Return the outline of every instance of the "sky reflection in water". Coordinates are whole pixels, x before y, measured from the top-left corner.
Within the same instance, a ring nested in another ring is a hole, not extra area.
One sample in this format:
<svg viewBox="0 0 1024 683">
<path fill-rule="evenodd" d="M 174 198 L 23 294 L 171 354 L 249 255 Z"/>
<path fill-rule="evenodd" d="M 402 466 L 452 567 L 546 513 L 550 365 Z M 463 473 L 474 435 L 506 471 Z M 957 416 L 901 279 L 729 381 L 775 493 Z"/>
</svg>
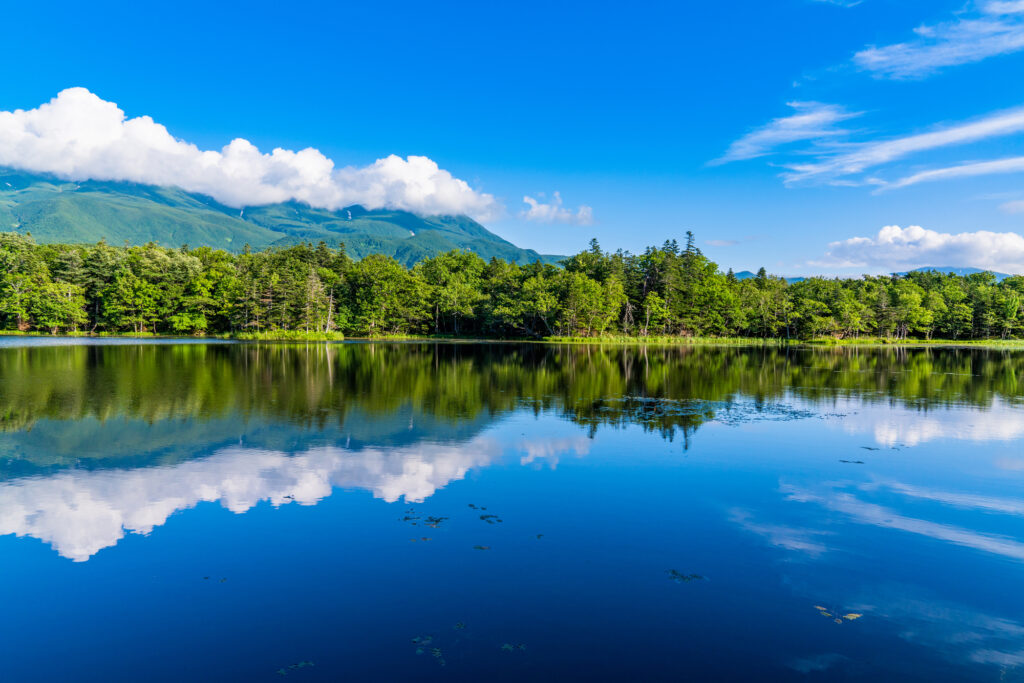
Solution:
<svg viewBox="0 0 1024 683">
<path fill-rule="evenodd" d="M 0 547 L 7 618 L 0 632 L 6 675 L 16 680 L 161 680 L 322 680 L 405 677 L 425 680 L 642 679 L 1013 679 L 1024 668 L 1024 601 L 1018 588 L 1024 575 L 1024 428 L 1018 384 L 1024 353 L 961 350 L 601 349 L 584 347 L 353 344 L 338 346 L 189 345 L 20 347 L 0 349 Z"/>
</svg>

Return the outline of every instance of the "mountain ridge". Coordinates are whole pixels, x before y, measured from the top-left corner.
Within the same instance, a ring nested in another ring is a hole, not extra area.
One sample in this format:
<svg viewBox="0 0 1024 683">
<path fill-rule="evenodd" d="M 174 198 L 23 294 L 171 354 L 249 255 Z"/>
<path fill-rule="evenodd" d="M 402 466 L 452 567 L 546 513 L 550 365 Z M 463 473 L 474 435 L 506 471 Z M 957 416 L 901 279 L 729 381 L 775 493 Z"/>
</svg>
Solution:
<svg viewBox="0 0 1024 683">
<path fill-rule="evenodd" d="M 909 273 L 914 272 L 937 272 L 943 274 L 952 274 L 963 276 L 979 273 L 990 272 L 996 277 L 996 281 L 999 282 L 1013 275 L 989 269 L 970 267 L 944 266 L 923 266 L 912 270 L 893 273 L 898 276 L 905 276 Z M 748 270 L 733 273 L 735 277 L 740 280 L 748 279 L 756 277 L 756 273 Z M 808 277 L 802 276 L 784 278 L 787 282 L 791 284 L 808 279 Z M 820 276 L 823 277 L 840 277 L 838 276 Z"/>
<path fill-rule="evenodd" d="M 348 253 L 356 259 L 375 252 L 390 255 L 407 266 L 442 252 L 458 248 L 472 251 L 486 259 L 497 257 L 523 264 L 538 260 L 552 264 L 564 257 L 523 249 L 502 238 L 468 216 L 420 216 L 406 211 L 382 209 L 370 210 L 358 205 L 335 210 L 319 209 L 295 201 L 240 209 L 226 206 L 205 195 L 174 188 L 119 181 L 66 181 L 51 175 L 0 167 L 0 230 L 30 233 L 40 243 L 94 243 L 103 239 L 112 243 L 206 246 L 239 252 L 247 245 L 254 249 L 287 246 L 306 241 L 325 241 L 330 247 L 344 244 Z"/>
</svg>

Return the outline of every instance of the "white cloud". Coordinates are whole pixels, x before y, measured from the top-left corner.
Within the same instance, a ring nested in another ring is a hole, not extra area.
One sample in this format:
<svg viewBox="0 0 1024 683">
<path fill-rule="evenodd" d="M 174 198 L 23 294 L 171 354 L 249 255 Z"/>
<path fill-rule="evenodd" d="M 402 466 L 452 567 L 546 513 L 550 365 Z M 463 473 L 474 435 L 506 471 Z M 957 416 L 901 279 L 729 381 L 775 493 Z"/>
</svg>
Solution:
<svg viewBox="0 0 1024 683">
<path fill-rule="evenodd" d="M 812 0 L 813 2 L 817 2 L 826 4 L 830 4 L 846 8 L 850 8 L 861 4 L 862 0 Z"/>
<path fill-rule="evenodd" d="M 857 237 L 829 244 L 825 259 L 817 264 L 839 267 L 860 267 L 896 271 L 925 266 L 968 266 L 1012 273 L 1024 273 L 1024 236 L 1014 232 L 998 233 L 987 231 L 966 232 L 956 234 L 942 233 L 917 226 L 902 227 L 891 225 L 881 229 L 875 237 Z"/>
<path fill-rule="evenodd" d="M 1018 200 L 1016 201 L 1011 201 L 1000 205 L 1000 209 L 1008 213 L 1024 213 L 1024 200 Z"/>
<path fill-rule="evenodd" d="M 885 140 L 843 145 L 838 147 L 833 153 L 822 155 L 816 161 L 802 164 L 786 164 L 789 171 L 782 176 L 786 183 L 814 180 L 832 180 L 861 173 L 869 169 L 898 160 L 914 154 L 944 147 L 971 143 L 994 137 L 1004 136 L 1024 132 L 1024 107 L 990 114 L 979 119 L 942 128 L 933 131 Z M 881 181 L 869 180 L 864 182 L 885 185 Z"/>
<path fill-rule="evenodd" d="M 719 165 L 733 161 L 751 159 L 769 154 L 778 147 L 790 143 L 846 135 L 848 131 L 835 127 L 837 123 L 862 115 L 858 112 L 850 112 L 838 105 L 813 102 L 790 102 L 786 104 L 797 112 L 789 116 L 777 118 L 745 135 L 732 143 L 723 156 L 710 162 L 711 165 Z"/>
<path fill-rule="evenodd" d="M 538 195 L 540 199 L 528 196 L 523 196 L 523 201 L 529 208 L 522 211 L 519 215 L 526 220 L 545 223 L 568 223 L 580 225 L 591 225 L 593 221 L 593 211 L 590 206 L 582 205 L 574 212 L 570 209 L 563 207 L 563 201 L 558 190 L 552 194 L 551 202 L 545 203 L 541 202 L 544 198 L 543 192 Z"/>
<path fill-rule="evenodd" d="M 176 187 L 204 194 L 234 208 L 295 200 L 331 210 L 358 203 L 368 208 L 395 208 L 423 214 L 466 214 L 482 220 L 492 217 L 501 210 L 493 196 L 479 192 L 423 155 L 402 159 L 394 154 L 365 167 L 336 167 L 333 161 L 314 148 L 295 151 L 278 148 L 265 154 L 245 139 L 236 139 L 219 151 L 205 150 L 172 136 L 165 127 L 147 116 L 128 118 L 116 104 L 102 99 L 82 87 L 64 90 L 48 103 L 31 110 L 0 111 L 0 164 L 30 171 L 51 173 L 68 180 L 115 180 Z"/>
<path fill-rule="evenodd" d="M 1012 0 L 987 2 L 977 6 L 971 11 L 950 21 L 931 25 L 923 25 L 913 30 L 917 37 L 909 41 L 880 47 L 871 46 L 855 54 L 853 60 L 857 66 L 881 78 L 902 79 L 921 78 L 937 72 L 946 67 L 977 62 L 993 56 L 1016 52 L 1024 49 L 1024 2 Z"/>
<path fill-rule="evenodd" d="M 996 174 L 1014 173 L 1024 171 L 1024 157 L 1013 157 L 1004 159 L 969 163 L 924 171 L 899 179 L 881 189 L 895 189 L 926 182 Z"/>
</svg>

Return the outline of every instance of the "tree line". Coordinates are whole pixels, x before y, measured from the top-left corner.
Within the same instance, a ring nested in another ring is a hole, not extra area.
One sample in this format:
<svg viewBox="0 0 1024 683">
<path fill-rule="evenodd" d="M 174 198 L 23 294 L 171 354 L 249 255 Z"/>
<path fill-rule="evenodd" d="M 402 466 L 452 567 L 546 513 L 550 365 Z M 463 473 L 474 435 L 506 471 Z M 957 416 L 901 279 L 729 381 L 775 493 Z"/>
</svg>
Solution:
<svg viewBox="0 0 1024 683">
<path fill-rule="evenodd" d="M 356 262 L 342 248 L 305 244 L 235 254 L 208 247 L 187 247 L 37 244 L 27 235 L 0 232 L 0 326 L 3 330 L 188 335 L 292 332 L 368 336 L 427 334 L 505 338 L 594 337 L 603 335 L 780 338 L 1004 339 L 1024 337 L 1024 277 L 1012 276 L 998 282 L 992 272 L 960 276 L 932 271 L 845 279 L 817 277 L 790 283 L 761 269 L 755 277 L 739 279 L 730 271 L 724 273 L 697 248 L 691 232 L 682 246 L 673 240 L 638 254 L 602 251 L 596 240 L 558 267 L 537 262 L 522 266 L 495 258 L 487 261 L 470 251 L 449 251 L 406 268 L 391 257 L 373 254 Z"/>
</svg>

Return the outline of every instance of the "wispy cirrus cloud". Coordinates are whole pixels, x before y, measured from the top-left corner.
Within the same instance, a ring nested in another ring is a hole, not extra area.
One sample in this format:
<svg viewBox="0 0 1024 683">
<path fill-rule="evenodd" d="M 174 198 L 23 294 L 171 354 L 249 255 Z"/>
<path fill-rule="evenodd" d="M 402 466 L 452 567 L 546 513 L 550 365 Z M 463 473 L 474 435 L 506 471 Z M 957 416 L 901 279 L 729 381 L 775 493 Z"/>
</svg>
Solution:
<svg viewBox="0 0 1024 683">
<path fill-rule="evenodd" d="M 927 170 L 907 176 L 887 185 L 884 189 L 896 189 L 921 183 L 986 175 L 1015 173 L 1024 171 L 1024 157 L 1013 157 L 1009 158 L 979 162 L 974 162 Z"/>
<path fill-rule="evenodd" d="M 520 212 L 520 217 L 529 221 L 545 223 L 561 223 L 581 225 L 591 225 L 593 221 L 593 211 L 591 206 L 581 205 L 574 211 L 563 206 L 563 201 L 559 191 L 554 191 L 549 202 L 544 202 L 545 197 L 543 193 L 538 194 L 538 198 L 523 196 L 523 202 L 529 207 Z"/>
<path fill-rule="evenodd" d="M 915 37 L 911 40 L 888 45 L 867 47 L 854 55 L 853 64 L 879 78 L 896 79 L 914 79 L 926 77 L 949 67 L 981 61 L 990 57 L 1017 52 L 1024 49 L 1024 3 L 1019 0 L 997 0 L 977 4 L 950 21 L 920 26 L 914 30 Z"/>
<path fill-rule="evenodd" d="M 774 119 L 768 123 L 753 130 L 733 142 L 722 156 L 708 163 L 711 165 L 719 165 L 735 161 L 751 159 L 767 155 L 782 146 L 797 142 L 816 140 L 846 135 L 850 132 L 836 126 L 843 121 L 860 116 L 862 112 L 851 112 L 839 105 L 816 102 L 794 102 L 786 103 L 796 113 Z"/>
<path fill-rule="evenodd" d="M 784 164 L 787 171 L 781 175 L 786 184 L 810 181 L 887 184 L 877 179 L 867 179 L 851 180 L 851 178 L 871 169 L 923 152 L 1024 132 L 1024 107 L 992 113 L 974 120 L 941 127 L 928 132 L 866 142 L 837 145 L 832 150 L 824 149 L 812 162 Z"/>
</svg>

